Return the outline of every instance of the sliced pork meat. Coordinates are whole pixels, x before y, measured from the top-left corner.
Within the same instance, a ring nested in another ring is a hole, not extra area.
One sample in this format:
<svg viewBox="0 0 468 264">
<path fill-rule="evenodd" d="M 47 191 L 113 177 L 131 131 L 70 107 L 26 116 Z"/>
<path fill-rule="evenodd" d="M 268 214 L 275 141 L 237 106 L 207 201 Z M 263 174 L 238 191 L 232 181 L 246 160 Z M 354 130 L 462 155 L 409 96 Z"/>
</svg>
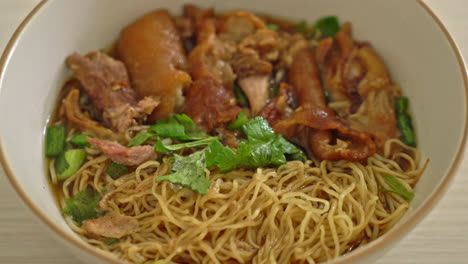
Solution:
<svg viewBox="0 0 468 264">
<path fill-rule="evenodd" d="M 189 39 L 195 42 L 197 42 L 198 33 L 203 26 L 204 20 L 211 19 L 215 18 L 215 13 L 213 8 L 203 9 L 193 5 L 188 4 L 184 5 L 182 18 L 177 20 L 177 27 L 181 35 L 185 39 Z M 200 40 L 198 42 L 202 42 Z"/>
<path fill-rule="evenodd" d="M 232 90 L 235 76 L 229 63 L 235 50 L 235 44 L 229 41 L 222 41 L 216 37 L 215 21 L 210 18 L 204 21 L 199 33 L 198 39 L 201 41 L 191 53 L 189 57 L 189 71 L 194 80 L 193 84 L 186 91 L 186 102 L 184 108 L 184 112 L 190 116 L 198 126 L 208 132 L 213 132 L 215 128 L 219 128 L 224 126 L 236 118 L 241 110 L 238 106 Z"/>
<path fill-rule="evenodd" d="M 236 11 L 232 12 L 226 12 L 221 19 L 219 27 L 220 38 L 232 40 L 239 44 L 246 36 L 253 34 L 259 29 L 265 29 L 266 27 L 265 23 L 261 19 L 255 15 L 249 12 L 243 11 Z"/>
<path fill-rule="evenodd" d="M 182 89 L 190 84 L 191 80 L 190 76 L 184 71 L 187 67 L 187 61 L 181 40 L 172 18 L 166 10 L 158 10 L 144 16 L 125 28 L 122 32 L 118 42 L 118 54 L 125 64 L 129 73 L 133 87 L 139 96 L 152 96 L 159 97 L 161 102 L 159 106 L 152 112 L 150 121 L 154 121 L 157 119 L 167 119 L 168 115 L 180 110 L 184 102 Z"/>
<path fill-rule="evenodd" d="M 137 220 L 129 216 L 121 215 L 114 213 L 109 213 L 99 218 L 85 221 L 82 227 L 87 234 L 87 235 L 95 237 L 120 238 L 131 233 L 135 228 L 139 225 Z"/>
<path fill-rule="evenodd" d="M 65 115 L 68 121 L 69 122 L 78 128 L 83 130 L 88 131 L 95 135 L 105 138 L 111 138 L 115 136 L 113 132 L 109 129 L 105 127 L 100 123 L 91 119 L 87 114 L 83 113 L 80 105 L 80 87 L 82 86 L 76 83 L 78 82 L 74 81 L 72 82 L 67 82 L 66 88 L 70 89 L 63 101 Z"/>
<path fill-rule="evenodd" d="M 141 146 L 127 147 L 123 146 L 118 143 L 111 141 L 88 137 L 87 140 L 89 143 L 100 150 L 113 161 L 117 163 L 129 166 L 136 166 L 150 160 L 155 160 L 159 157 L 155 151 L 153 146 L 145 145 Z"/>
<path fill-rule="evenodd" d="M 279 60 L 277 63 L 278 68 L 286 69 L 290 67 L 292 63 L 294 57 L 296 53 L 304 49 L 309 47 L 309 42 L 304 38 L 303 34 L 298 33 L 294 34 L 290 34 L 285 32 L 278 33 L 279 37 L 279 44 L 278 42 L 280 52 L 279 56 Z"/>
<path fill-rule="evenodd" d="M 306 138 L 307 146 L 318 159 L 336 160 L 345 159 L 353 161 L 359 161 L 365 159 L 370 156 L 375 152 L 375 145 L 370 137 L 365 133 L 361 133 L 353 130 L 344 124 L 337 118 L 332 110 L 327 107 L 319 78 L 318 68 L 316 64 L 313 52 L 307 49 L 304 49 L 296 54 L 288 74 L 289 78 L 299 102 L 299 107 L 290 118 L 278 122 L 273 126 L 276 132 L 282 134 L 291 140 L 303 144 Z"/>
<path fill-rule="evenodd" d="M 75 53 L 68 57 L 66 61 L 69 68 L 73 70 L 76 78 L 81 82 L 82 86 L 90 98 L 95 108 L 100 111 L 105 122 L 116 132 L 121 133 L 136 123 L 135 119 L 145 118 L 148 109 L 153 109 L 159 104 L 159 100 L 152 98 L 145 98 L 145 110 L 138 106 L 137 96 L 134 90 L 130 89 L 128 76 L 125 67 L 122 62 L 116 60 L 103 53 L 97 52 L 92 52 L 84 56 Z"/>
<path fill-rule="evenodd" d="M 231 90 L 225 89 L 217 80 L 209 78 L 203 78 L 194 82 L 186 94 L 187 98 L 185 107 L 185 111 L 193 120 L 198 126 L 209 132 L 213 132 L 215 128 L 223 127 L 235 119 L 241 110 L 236 104 L 236 100 Z"/>
<path fill-rule="evenodd" d="M 376 142 L 378 150 L 382 153 L 385 142 L 391 138 L 397 138 L 401 135 L 397 127 L 394 109 L 394 97 L 400 94 L 399 87 L 392 85 L 386 68 L 382 60 L 369 44 L 358 43 L 353 40 L 350 23 L 345 23 L 336 36 L 336 43 L 330 38 L 321 40 L 316 50 L 317 60 L 322 72 L 324 87 L 329 93 L 330 105 L 337 113 L 343 121 L 354 130 L 370 134 Z"/>
<path fill-rule="evenodd" d="M 273 69 L 272 63 L 278 59 L 279 54 L 278 35 L 275 31 L 268 29 L 263 21 L 258 17 L 251 13 L 242 11 L 226 13 L 222 18 L 220 24 L 220 38 L 229 40 L 237 43 L 237 50 L 231 62 L 230 62 L 237 76 L 239 85 L 246 95 L 250 104 L 252 114 L 255 115 L 265 106 L 269 98 L 269 84 L 270 74 Z"/>
</svg>

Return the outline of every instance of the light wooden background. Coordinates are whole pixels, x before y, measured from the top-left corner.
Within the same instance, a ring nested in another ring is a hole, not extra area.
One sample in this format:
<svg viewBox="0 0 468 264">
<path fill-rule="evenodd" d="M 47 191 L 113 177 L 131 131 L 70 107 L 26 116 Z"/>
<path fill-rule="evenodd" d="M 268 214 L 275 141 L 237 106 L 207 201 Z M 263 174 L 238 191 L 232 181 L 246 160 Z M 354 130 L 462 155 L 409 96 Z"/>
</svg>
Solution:
<svg viewBox="0 0 468 264">
<path fill-rule="evenodd" d="M 442 264 L 455 264 L 468 263 L 468 156 L 464 162 L 454 181 L 443 199 L 415 230 L 410 233 L 407 237 L 378 262 L 378 264 Z M 58 263 L 75 264 L 81 263 L 61 245 L 51 238 L 26 208 L 14 192 L 5 177 L 2 170 L 0 170 L 0 263 L 23 264 L 33 263 L 50 264 Z M 425 0 L 441 18 L 460 46 L 465 58 L 468 59 L 468 0 Z M 0 51 L 2 51 L 11 35 L 22 20 L 40 0 L 0 0 Z"/>
</svg>

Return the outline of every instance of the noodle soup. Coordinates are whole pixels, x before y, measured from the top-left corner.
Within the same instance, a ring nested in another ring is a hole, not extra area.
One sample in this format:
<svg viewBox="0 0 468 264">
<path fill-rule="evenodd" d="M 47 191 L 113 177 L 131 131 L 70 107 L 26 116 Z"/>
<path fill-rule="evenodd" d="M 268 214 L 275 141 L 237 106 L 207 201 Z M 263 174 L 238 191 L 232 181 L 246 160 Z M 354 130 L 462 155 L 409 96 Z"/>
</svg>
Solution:
<svg viewBox="0 0 468 264">
<path fill-rule="evenodd" d="M 312 24 L 302 21 L 295 23 L 242 11 L 234 11 L 216 15 L 213 10 L 186 5 L 182 17 L 176 17 L 163 10 L 154 10 L 123 29 L 114 48 L 108 53 L 94 51 L 85 55 L 71 54 L 65 61 L 74 74 L 62 87 L 54 118 L 46 132 L 46 154 L 51 182 L 57 187 L 59 205 L 69 226 L 88 243 L 131 263 L 319 263 L 338 257 L 374 240 L 389 230 L 405 213 L 414 195 L 412 189 L 423 172 L 413 130 L 408 101 L 399 86 L 393 83 L 381 58 L 369 43 L 353 40 L 350 23 L 340 24 L 336 16 L 325 17 Z"/>
</svg>

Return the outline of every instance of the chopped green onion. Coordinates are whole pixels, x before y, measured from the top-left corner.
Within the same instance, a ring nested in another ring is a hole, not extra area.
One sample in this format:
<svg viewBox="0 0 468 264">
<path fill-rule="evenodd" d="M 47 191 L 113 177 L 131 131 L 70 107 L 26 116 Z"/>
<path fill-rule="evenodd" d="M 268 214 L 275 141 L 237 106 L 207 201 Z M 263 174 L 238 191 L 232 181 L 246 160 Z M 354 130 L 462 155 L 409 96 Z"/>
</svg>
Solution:
<svg viewBox="0 0 468 264">
<path fill-rule="evenodd" d="M 384 177 L 384 181 L 386 182 L 390 189 L 379 189 L 379 191 L 384 192 L 389 192 L 397 194 L 402 196 L 409 201 L 411 201 L 414 197 L 414 193 L 411 192 L 407 190 L 405 186 L 395 177 L 390 175 L 385 175 Z"/>
<path fill-rule="evenodd" d="M 307 22 L 308 21 L 302 20 L 297 24 L 296 28 L 297 32 L 304 33 L 306 32 Z"/>
<path fill-rule="evenodd" d="M 267 24 L 267 28 L 273 31 L 277 31 L 279 30 L 279 26 L 276 24 Z"/>
<path fill-rule="evenodd" d="M 249 103 L 248 102 L 247 98 L 245 94 L 237 83 L 235 83 L 234 86 L 234 94 L 237 100 L 239 105 L 245 106 Z"/>
<path fill-rule="evenodd" d="M 155 133 L 148 132 L 145 132 L 141 133 L 132 138 L 130 142 L 128 143 L 128 147 L 138 146 L 142 144 L 148 140 L 150 138 L 154 136 L 156 136 Z"/>
<path fill-rule="evenodd" d="M 86 155 L 86 151 L 82 149 L 70 149 L 60 154 L 55 163 L 56 174 L 58 180 L 64 180 L 68 178 L 74 174 L 80 167 L 83 163 L 85 159 Z"/>
<path fill-rule="evenodd" d="M 397 97 L 399 98 L 395 98 L 395 105 L 396 113 L 399 114 L 406 113 L 408 108 L 409 101 L 407 97 Z"/>
<path fill-rule="evenodd" d="M 112 245 L 116 243 L 119 243 L 120 241 L 120 239 L 116 238 L 109 238 L 106 240 L 106 244 L 108 245 Z"/>
<path fill-rule="evenodd" d="M 75 145 L 83 147 L 90 147 L 90 143 L 87 141 L 87 137 L 93 137 L 89 135 L 79 134 L 81 135 L 76 135 L 69 141 Z"/>
<path fill-rule="evenodd" d="M 410 116 L 406 113 L 405 113 L 397 115 L 397 119 L 398 127 L 402 134 L 402 138 L 401 138 L 404 143 L 409 146 L 416 147 L 416 142 L 413 128 L 412 124 L 412 120 Z"/>
<path fill-rule="evenodd" d="M 322 18 L 318 20 L 314 26 L 314 30 L 319 30 L 324 37 L 334 37 L 338 32 L 340 29 L 340 25 L 337 16 L 328 16 Z"/>
<path fill-rule="evenodd" d="M 51 127 L 48 127 L 46 131 L 46 137 L 45 141 L 46 149 L 46 156 L 49 157 L 55 157 L 60 154 L 63 150 L 65 144 L 66 132 L 65 126 L 55 126 Z"/>
<path fill-rule="evenodd" d="M 103 188 L 102 186 L 101 192 L 105 192 L 104 193 L 108 191 L 108 189 L 105 185 Z"/>
<path fill-rule="evenodd" d="M 241 111 L 235 120 L 229 124 L 228 128 L 232 130 L 235 129 L 239 128 L 243 125 L 248 122 L 249 119 L 244 111 Z"/>
<path fill-rule="evenodd" d="M 405 144 L 409 146 L 416 147 L 416 143 L 413 125 L 412 124 L 412 118 L 408 113 L 408 109 L 409 101 L 407 97 L 400 97 L 395 99 L 395 110 L 397 121 L 398 127 L 402 134 L 401 139 Z"/>
<path fill-rule="evenodd" d="M 111 178 L 115 180 L 126 174 L 127 174 L 129 169 L 124 165 L 115 162 L 111 162 L 107 168 L 106 172 Z"/>
</svg>

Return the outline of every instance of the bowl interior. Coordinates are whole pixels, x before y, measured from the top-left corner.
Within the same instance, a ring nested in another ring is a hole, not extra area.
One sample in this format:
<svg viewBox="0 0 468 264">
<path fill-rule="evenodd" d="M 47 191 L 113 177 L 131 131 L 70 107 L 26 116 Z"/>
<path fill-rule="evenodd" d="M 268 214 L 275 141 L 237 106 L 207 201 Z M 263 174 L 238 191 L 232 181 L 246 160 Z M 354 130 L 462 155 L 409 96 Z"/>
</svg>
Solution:
<svg viewBox="0 0 468 264">
<path fill-rule="evenodd" d="M 237 9 L 241 8 L 291 19 L 298 21 L 304 19 L 311 22 L 324 15 L 337 15 L 342 22 L 351 20 L 355 38 L 362 41 L 369 41 L 383 58 L 390 71 L 394 82 L 400 85 L 410 101 L 419 146 L 423 154 L 423 160 L 430 158 L 429 166 L 418 184 L 410 213 L 404 219 L 411 218 L 437 189 L 456 159 L 465 135 L 466 109 L 466 92 L 464 84 L 464 75 L 455 52 L 441 29 L 424 8 L 417 1 L 375 1 L 369 0 L 347 1 L 334 0 L 330 1 L 291 0 L 287 1 L 251 1 L 247 0 L 229 1 L 201 0 L 196 5 L 215 7 L 217 11 Z M 5 63 L 1 77 L 0 104 L 0 119 L 4 122 L 0 129 L 0 141 L 3 153 L 3 163 L 9 175 L 19 189 L 24 189 L 29 206 L 37 208 L 46 220 L 68 236 L 77 237 L 66 225 L 58 209 L 45 174 L 44 144 L 44 129 L 55 102 L 60 87 L 70 74 L 64 63 L 65 57 L 75 51 L 82 53 L 107 47 L 116 40 L 122 28 L 139 16 L 154 9 L 164 7 L 179 15 L 184 1 L 143 0 L 125 1 L 103 0 L 99 1 L 89 0 L 76 1 L 70 0 L 52 0 L 45 3 L 24 28 L 5 56 Z"/>
</svg>

